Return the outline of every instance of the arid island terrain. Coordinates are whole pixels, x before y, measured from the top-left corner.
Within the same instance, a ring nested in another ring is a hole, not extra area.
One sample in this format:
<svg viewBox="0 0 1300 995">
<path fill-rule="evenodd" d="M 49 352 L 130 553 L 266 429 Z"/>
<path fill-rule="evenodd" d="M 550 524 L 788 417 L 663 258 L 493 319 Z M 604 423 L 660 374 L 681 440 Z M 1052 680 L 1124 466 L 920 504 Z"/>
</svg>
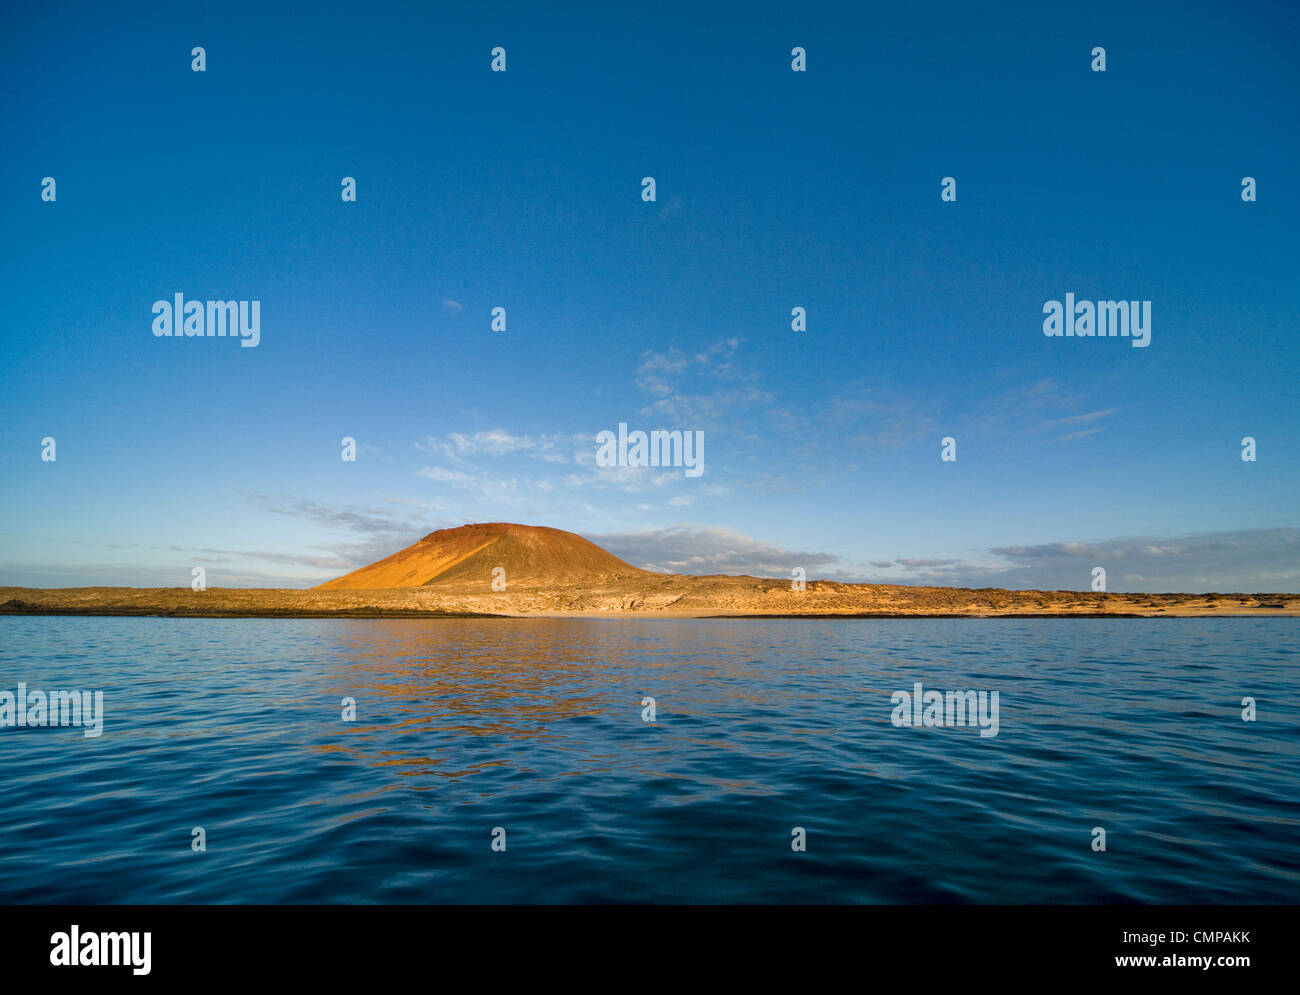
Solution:
<svg viewBox="0 0 1300 995">
<path fill-rule="evenodd" d="M 1152 594 L 954 588 L 845 583 L 810 579 L 801 591 L 790 580 L 724 575 L 700 576 L 660 573 L 639 569 L 576 534 L 552 528 L 488 522 L 437 531 L 383 559 L 310 589 L 174 588 L 0 588 L 0 614 L 173 616 L 178 617 L 622 617 L 1009 617 L 1100 616 L 1115 617 L 1294 616 L 1300 613 L 1300 594 Z"/>
</svg>

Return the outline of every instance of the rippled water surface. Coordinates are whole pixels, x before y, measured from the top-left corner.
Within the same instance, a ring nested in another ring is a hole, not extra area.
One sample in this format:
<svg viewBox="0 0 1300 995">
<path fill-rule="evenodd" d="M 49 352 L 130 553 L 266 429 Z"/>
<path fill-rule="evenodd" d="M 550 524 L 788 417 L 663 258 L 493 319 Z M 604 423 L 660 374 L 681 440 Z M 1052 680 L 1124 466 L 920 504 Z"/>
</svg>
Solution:
<svg viewBox="0 0 1300 995">
<path fill-rule="evenodd" d="M 0 617 L 0 690 L 103 689 L 106 719 L 98 739 L 71 728 L 0 728 L 0 902 L 1031 902 L 1300 902 L 1300 627 L 1294 619 L 1142 620 L 227 620 Z M 920 681 L 927 689 L 999 691 L 1000 732 L 982 739 L 974 728 L 895 728 L 889 696 Z M 807 830 L 807 853 L 791 851 L 792 828 Z M 1257 699 L 1258 721 L 1242 721 L 1242 697 Z M 657 700 L 657 722 L 642 721 L 643 697 Z M 1092 851 L 1093 827 L 1107 830 L 1107 852 Z M 356 722 L 341 721 L 342 698 L 356 699 Z M 192 851 L 191 830 L 205 828 L 207 852 Z M 493 827 L 506 830 L 506 852 L 491 849 Z"/>
</svg>

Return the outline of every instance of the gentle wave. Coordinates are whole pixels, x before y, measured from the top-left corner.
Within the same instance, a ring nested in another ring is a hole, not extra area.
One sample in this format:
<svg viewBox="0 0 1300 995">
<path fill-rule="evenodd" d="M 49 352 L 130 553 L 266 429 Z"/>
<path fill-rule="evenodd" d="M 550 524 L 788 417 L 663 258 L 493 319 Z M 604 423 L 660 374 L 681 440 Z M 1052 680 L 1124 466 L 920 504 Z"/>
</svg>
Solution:
<svg viewBox="0 0 1300 995">
<path fill-rule="evenodd" d="M 288 620 L 0 617 L 0 688 L 104 690 L 104 735 L 67 728 L 0 728 L 0 901 L 25 903 L 480 902 L 1294 903 L 1300 900 L 1300 707 L 1297 703 L 1300 631 L 1293 619 L 1101 620 Z M 999 691 L 1000 729 L 990 738 L 971 728 L 896 728 L 889 696 L 918 682 L 931 689 Z M 1258 721 L 1242 721 L 1244 696 L 1257 699 Z M 656 698 L 656 723 L 642 721 L 642 698 Z M 341 721 L 342 698 L 356 699 L 356 722 Z M 191 850 L 191 829 L 206 830 L 207 852 Z M 794 826 L 807 831 L 807 852 L 791 850 Z M 1093 827 L 1107 829 L 1107 851 L 1092 850 Z M 493 827 L 506 829 L 506 852 L 491 849 Z"/>
</svg>

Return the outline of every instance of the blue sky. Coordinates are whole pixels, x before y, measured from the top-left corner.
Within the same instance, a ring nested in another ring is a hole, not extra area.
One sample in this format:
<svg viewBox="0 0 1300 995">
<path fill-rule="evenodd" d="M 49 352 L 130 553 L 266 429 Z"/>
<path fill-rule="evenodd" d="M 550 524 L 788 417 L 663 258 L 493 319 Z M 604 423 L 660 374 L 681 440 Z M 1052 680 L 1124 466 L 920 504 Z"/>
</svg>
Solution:
<svg viewBox="0 0 1300 995">
<path fill-rule="evenodd" d="M 1297 411 L 1298 14 L 1291 4 L 934 5 L 697 4 L 621 9 L 496 5 L 444 11 L 424 4 L 142 5 L 132 11 L 18 2 L 0 39 L 0 260 L 5 299 L 0 406 L 0 584 L 182 586 L 201 564 L 212 586 L 308 586 L 450 525 L 503 520 L 570 528 L 645 566 L 686 571 L 809 575 L 902 582 L 1088 588 L 1093 566 L 1106 566 L 1111 590 L 1300 590 Z M 151 306 L 174 295 L 261 301 L 260 343 L 153 336 Z M 1065 296 L 1152 300 L 1152 342 L 1043 336 L 1043 306 Z M 704 432 L 706 473 L 596 466 L 596 433 L 619 426 Z M 957 202 L 940 202 L 942 177 L 956 178 Z M 1242 177 L 1256 177 L 1258 202 L 1241 201 Z M 807 49 L 807 72 L 790 71 L 792 47 Z M 492 47 L 506 48 L 507 72 L 490 71 Z M 357 202 L 340 200 L 342 177 L 356 177 Z M 358 441 L 356 462 L 339 459 L 343 436 Z M 939 460 L 943 437 L 957 439 L 957 461 Z M 807 331 L 790 329 L 792 307 L 807 308 Z M 1242 437 L 1257 439 L 1257 461 L 1241 461 Z M 191 72 L 192 47 L 206 48 L 206 72 Z M 657 201 L 642 201 L 641 177 L 655 177 Z M 1106 72 L 1090 70 L 1094 46 L 1106 47 Z M 56 438 L 57 461 L 41 461 L 42 438 Z M 507 331 L 489 328 L 496 306 L 507 308 Z M 56 178 L 57 201 L 41 200 L 43 177 Z"/>
</svg>

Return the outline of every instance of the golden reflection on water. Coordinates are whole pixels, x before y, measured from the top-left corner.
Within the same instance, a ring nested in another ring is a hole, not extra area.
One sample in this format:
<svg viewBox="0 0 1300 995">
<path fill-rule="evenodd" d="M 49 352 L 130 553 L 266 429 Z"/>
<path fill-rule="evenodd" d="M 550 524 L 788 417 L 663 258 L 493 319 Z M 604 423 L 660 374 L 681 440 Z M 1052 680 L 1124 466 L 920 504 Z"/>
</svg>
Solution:
<svg viewBox="0 0 1300 995">
<path fill-rule="evenodd" d="M 338 637 L 341 653 L 339 676 L 355 691 L 387 700 L 390 710 L 406 717 L 384 727 L 390 733 L 430 727 L 471 736 L 516 735 L 530 738 L 545 737 L 549 721 L 601 714 L 611 673 L 627 668 L 631 656 L 625 641 L 605 639 L 595 651 L 588 640 L 560 640 L 550 637 L 544 620 L 540 639 L 519 639 L 517 633 L 502 633 L 497 626 L 513 624 L 481 620 L 450 620 L 429 626 L 395 620 L 347 627 Z"/>
<path fill-rule="evenodd" d="M 460 779 L 498 767 L 533 773 L 531 758 L 547 750 L 547 778 L 597 774 L 634 763 L 643 775 L 675 780 L 684 776 L 673 770 L 672 758 L 689 749 L 779 757 L 781 750 L 758 749 L 769 734 L 764 716 L 817 697 L 808 690 L 790 688 L 776 697 L 752 686 L 758 660 L 744 622 L 712 622 L 705 639 L 688 627 L 646 621 L 546 619 L 506 620 L 366 620 L 352 620 L 329 634 L 337 647 L 337 695 L 357 700 L 357 719 L 334 741 L 311 745 L 316 752 L 344 754 L 401 776 Z M 641 722 L 640 713 L 643 696 L 652 696 L 676 723 L 687 717 L 710 719 L 723 714 L 739 716 L 725 736 L 701 736 L 681 730 L 669 737 L 664 726 Z M 624 751 L 600 732 L 587 737 L 571 721 L 608 719 L 614 711 L 625 714 L 628 727 L 639 733 L 636 747 Z M 830 732 L 810 719 L 786 735 L 812 741 Z M 482 747 L 467 745 L 505 739 L 502 759 L 482 760 Z M 714 787 L 743 792 L 755 789 L 747 779 L 719 778 Z M 422 736 L 419 753 L 395 748 L 403 736 Z M 430 757 L 430 735 L 437 737 L 446 755 Z M 572 756 L 572 768 L 554 770 L 558 757 Z"/>
</svg>

